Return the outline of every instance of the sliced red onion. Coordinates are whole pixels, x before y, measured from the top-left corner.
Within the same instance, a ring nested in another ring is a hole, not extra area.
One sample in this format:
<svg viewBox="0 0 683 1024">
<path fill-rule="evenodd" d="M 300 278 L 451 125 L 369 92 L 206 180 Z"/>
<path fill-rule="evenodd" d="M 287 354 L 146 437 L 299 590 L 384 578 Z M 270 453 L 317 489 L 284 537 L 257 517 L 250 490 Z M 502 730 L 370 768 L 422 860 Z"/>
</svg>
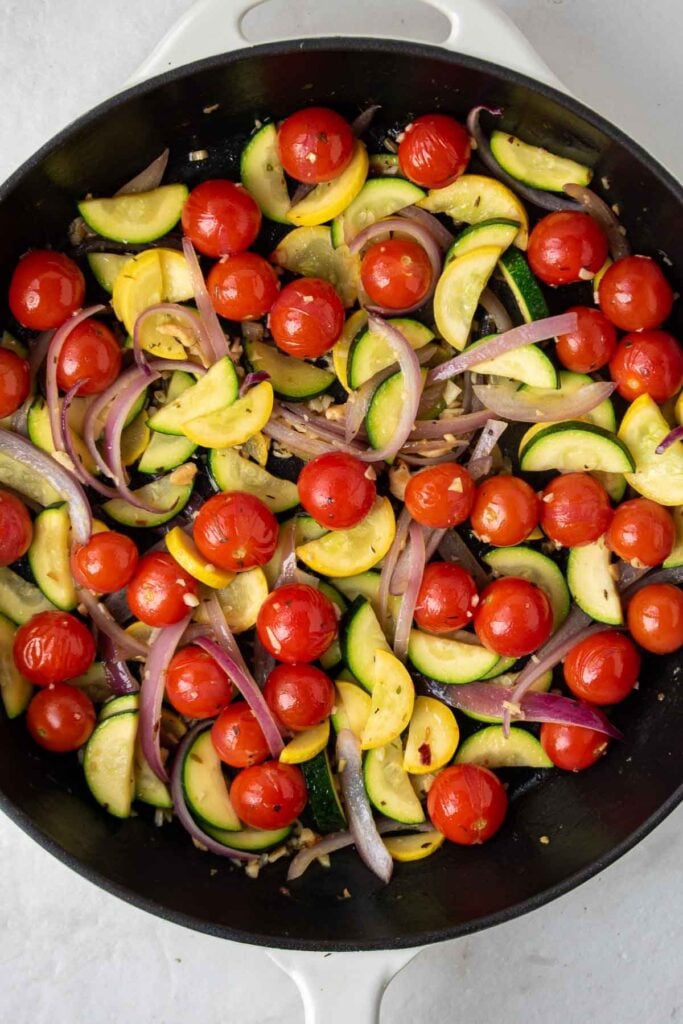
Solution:
<svg viewBox="0 0 683 1024">
<path fill-rule="evenodd" d="M 150 371 L 150 375 L 138 369 L 138 377 L 133 379 L 115 401 L 109 411 L 105 425 L 103 448 L 103 455 L 114 481 L 118 495 L 132 506 L 153 513 L 160 511 L 159 507 L 143 501 L 128 487 L 127 474 L 122 462 L 121 439 L 126 421 L 135 403 L 148 386 L 159 378 L 160 374 Z"/>
<path fill-rule="evenodd" d="M 340 451 L 348 451 L 348 447 L 335 441 L 325 441 L 317 440 L 309 434 L 303 433 L 285 424 L 280 420 L 271 419 L 261 430 L 264 434 L 289 450 L 295 455 L 305 458 L 313 458 L 320 455 Z"/>
<path fill-rule="evenodd" d="M 416 441 L 426 439 L 433 439 L 442 440 L 448 435 L 466 434 L 483 428 L 490 419 L 490 414 L 486 409 L 471 413 L 464 413 L 458 416 L 431 420 L 418 421 L 410 435 L 410 441 Z"/>
<path fill-rule="evenodd" d="M 367 306 L 368 310 L 383 315 L 404 315 L 422 307 L 432 296 L 441 273 L 442 259 L 440 250 L 432 235 L 425 227 L 411 219 L 398 217 L 389 217 L 370 225 L 364 229 L 349 242 L 349 249 L 352 254 L 359 253 L 373 238 L 390 233 L 400 233 L 408 236 L 422 246 L 429 260 L 431 268 L 431 281 L 429 290 L 419 302 L 400 310 L 388 310 L 383 308 Z"/>
<path fill-rule="evenodd" d="M 275 409 L 276 414 L 281 416 L 285 421 L 295 426 L 310 432 L 317 440 L 343 440 L 346 428 L 344 420 L 329 420 L 310 411 L 306 405 L 283 402 L 278 402 Z M 354 449 L 354 444 L 349 442 L 350 449 Z M 364 435 L 364 431 L 359 430 L 359 434 Z M 358 450 L 362 450 L 360 445 L 356 445 Z M 397 366 L 393 372 L 397 372 Z"/>
<path fill-rule="evenodd" d="M 488 315 L 495 323 L 498 332 L 503 333 L 512 329 L 513 325 L 510 315 L 501 301 L 488 286 L 481 294 L 479 299 L 479 303 Z"/>
<path fill-rule="evenodd" d="M 100 633 L 110 640 L 115 650 L 117 657 L 146 658 L 149 654 L 149 645 L 129 634 L 116 622 L 107 607 L 99 601 L 95 594 L 86 588 L 77 588 L 78 601 L 85 606 L 89 616 Z"/>
<path fill-rule="evenodd" d="M 411 522 L 409 530 L 409 539 L 408 548 L 409 554 L 407 586 L 403 595 L 396 621 L 396 626 L 393 647 L 395 656 L 404 663 L 407 656 L 408 646 L 415 608 L 425 566 L 426 557 L 424 536 L 420 525 L 415 522 Z"/>
<path fill-rule="evenodd" d="M 655 454 L 660 455 L 664 454 L 676 441 L 683 440 L 683 425 L 679 425 L 671 430 L 661 442 L 657 446 L 655 450 Z"/>
<path fill-rule="evenodd" d="M 254 678 L 258 686 L 262 689 L 268 677 L 277 664 L 275 659 L 264 647 L 256 634 L 253 644 L 253 672 Z"/>
<path fill-rule="evenodd" d="M 384 632 L 388 635 L 388 601 L 392 579 L 401 553 L 404 547 L 411 520 L 410 514 L 404 504 L 398 518 L 394 538 L 388 552 L 383 561 L 377 598 L 377 611 L 380 624 Z"/>
<path fill-rule="evenodd" d="M 648 571 L 646 567 L 641 568 L 633 565 L 622 560 L 618 560 L 617 565 L 619 576 L 617 587 L 618 591 L 622 593 L 630 588 L 631 585 L 641 579 Z"/>
<path fill-rule="evenodd" d="M 265 336 L 265 327 L 260 321 L 244 321 L 241 325 L 241 330 L 243 338 L 247 341 L 252 342 L 262 341 Z"/>
<path fill-rule="evenodd" d="M 163 782 L 168 782 L 168 774 L 161 758 L 160 741 L 160 720 L 168 667 L 192 617 L 191 609 L 185 617 L 173 625 L 160 629 L 150 645 L 149 652 L 143 672 L 140 694 L 139 732 L 143 754 L 155 775 Z"/>
<path fill-rule="evenodd" d="M 437 383 L 424 388 L 418 410 L 418 420 L 422 420 L 428 417 L 435 406 L 442 400 L 444 392 L 444 384 Z"/>
<path fill-rule="evenodd" d="M 351 443 L 360 431 L 365 419 L 370 402 L 375 392 L 380 385 L 398 370 L 394 364 L 379 371 L 366 381 L 357 390 L 350 392 L 346 405 L 346 414 L 344 422 L 344 436 L 346 443 Z"/>
<path fill-rule="evenodd" d="M 400 216 L 412 220 L 427 230 L 442 251 L 446 251 L 450 246 L 454 239 L 454 235 L 441 222 L 437 217 L 427 211 L 415 206 L 408 206 L 397 212 Z"/>
<path fill-rule="evenodd" d="M 182 242 L 183 250 L 189 269 L 196 303 L 204 328 L 210 349 L 213 354 L 213 362 L 229 354 L 228 344 L 211 301 L 195 251 L 191 241 L 184 237 Z"/>
<path fill-rule="evenodd" d="M 438 549 L 443 539 L 447 532 L 445 528 L 427 530 L 425 536 L 425 561 L 428 562 L 433 556 Z"/>
<path fill-rule="evenodd" d="M 353 845 L 355 841 L 354 837 L 350 831 L 342 831 L 328 834 L 313 846 L 301 849 L 291 861 L 287 876 L 289 882 L 302 876 L 313 861 L 319 858 Z M 377 831 L 382 835 L 399 832 L 421 833 L 435 830 L 433 824 L 429 821 L 414 825 L 405 825 L 389 819 L 383 818 L 376 822 Z"/>
<path fill-rule="evenodd" d="M 472 552 L 464 540 L 456 530 L 452 529 L 446 532 L 438 548 L 440 555 L 445 561 L 460 565 L 466 571 L 471 575 L 479 589 L 483 589 L 490 581 L 489 575 Z"/>
<path fill-rule="evenodd" d="M 478 439 L 466 468 L 475 480 L 489 472 L 492 453 L 498 441 L 509 425 L 504 421 L 491 419 L 486 422 L 483 430 Z M 489 468 L 483 469 L 488 462 Z"/>
<path fill-rule="evenodd" d="M 121 187 L 115 194 L 117 196 L 150 191 L 160 186 L 167 166 L 170 152 L 168 147 L 146 167 Z"/>
<path fill-rule="evenodd" d="M 86 381 L 79 381 L 63 396 L 61 408 L 61 430 L 66 452 L 74 467 L 74 473 L 82 484 L 89 487 L 105 497 L 110 498 L 115 498 L 119 496 L 118 491 L 99 481 L 93 474 L 89 472 L 83 464 L 75 447 L 73 436 L 68 420 L 68 413 L 72 401 Z"/>
<path fill-rule="evenodd" d="M 107 609 L 116 621 L 121 624 L 131 619 L 132 615 L 129 608 L 127 600 L 127 591 L 122 589 L 107 596 L 103 603 L 104 603 Z"/>
<path fill-rule="evenodd" d="M 114 695 L 121 696 L 138 692 L 140 688 L 138 683 L 132 675 L 125 661 L 119 658 L 114 644 L 107 634 L 102 634 L 101 651 L 103 658 L 103 665 L 106 682 Z"/>
<path fill-rule="evenodd" d="M 353 837 L 358 853 L 368 868 L 387 884 L 393 872 L 393 861 L 381 839 L 375 823 L 363 780 L 361 747 L 358 739 L 350 729 L 342 729 L 338 734 L 336 748 L 341 787 L 349 823 L 349 830 Z"/>
<path fill-rule="evenodd" d="M 616 386 L 613 382 L 600 381 L 582 387 L 577 391 L 570 394 L 548 391 L 535 395 L 530 391 L 517 390 L 514 386 L 502 385 L 474 385 L 474 392 L 487 409 L 508 420 L 519 422 L 537 423 L 579 419 L 611 396 Z"/>
<path fill-rule="evenodd" d="M 297 572 L 296 543 L 296 522 L 292 519 L 283 526 L 282 531 L 282 560 L 280 570 L 273 589 L 296 582 Z"/>
<path fill-rule="evenodd" d="M 580 207 L 594 219 L 603 230 L 607 238 L 611 258 L 616 261 L 630 255 L 631 249 L 619 220 L 609 205 L 591 189 L 574 183 L 564 185 L 564 192 L 578 203 Z"/>
<path fill-rule="evenodd" d="M 28 397 L 11 417 L 11 426 L 14 431 L 27 436 L 27 426 L 28 414 L 34 399 L 36 382 L 38 374 L 46 357 L 54 331 L 50 330 L 41 333 L 31 342 L 29 356 L 29 374 L 30 384 Z"/>
<path fill-rule="evenodd" d="M 150 376 L 149 364 L 141 343 L 141 334 L 144 323 L 151 316 L 159 314 L 168 315 L 181 325 L 188 329 L 194 339 L 195 345 L 204 365 L 209 366 L 214 360 L 214 349 L 208 338 L 204 322 L 200 319 L 188 308 L 176 303 L 159 303 L 144 310 L 136 319 L 133 332 L 133 348 L 135 363 Z"/>
<path fill-rule="evenodd" d="M 458 462 L 458 455 L 452 450 L 450 453 L 439 455 L 421 455 L 401 452 L 401 459 L 408 465 L 417 469 L 430 467 L 446 463 Z"/>
<path fill-rule="evenodd" d="M 351 124 L 351 129 L 355 137 L 361 137 L 369 128 L 376 114 L 382 107 L 378 104 L 374 104 L 365 109 L 355 118 Z"/>
<path fill-rule="evenodd" d="M 240 387 L 240 397 L 244 396 L 250 389 L 260 383 L 270 379 L 270 374 L 265 371 L 250 372 L 246 375 Z"/>
<path fill-rule="evenodd" d="M 95 305 L 82 310 L 68 319 L 54 334 L 51 339 L 48 347 L 45 385 L 46 389 L 46 399 L 48 407 L 53 444 L 56 451 L 64 451 L 65 447 L 61 429 L 59 391 L 57 381 L 57 368 L 62 348 L 65 342 L 71 333 L 80 323 L 105 309 L 105 305 Z"/>
<path fill-rule="evenodd" d="M 683 566 L 675 567 L 648 572 L 633 582 L 621 592 L 622 601 L 628 601 L 636 593 L 644 587 L 651 584 L 668 583 L 675 585 L 680 585 L 683 581 Z"/>
<path fill-rule="evenodd" d="M 290 209 L 306 198 L 313 190 L 317 186 L 303 183 L 299 183 L 291 198 Z"/>
</svg>

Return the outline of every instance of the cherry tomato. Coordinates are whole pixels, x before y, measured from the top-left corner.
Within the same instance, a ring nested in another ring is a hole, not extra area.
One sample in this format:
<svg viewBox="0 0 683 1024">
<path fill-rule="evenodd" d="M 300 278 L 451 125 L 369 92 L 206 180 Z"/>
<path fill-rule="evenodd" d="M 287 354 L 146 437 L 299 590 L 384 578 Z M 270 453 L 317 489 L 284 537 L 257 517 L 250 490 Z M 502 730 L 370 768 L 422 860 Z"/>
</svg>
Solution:
<svg viewBox="0 0 683 1024">
<path fill-rule="evenodd" d="M 280 661 L 292 664 L 299 662 L 307 663 L 316 660 L 330 646 L 337 634 L 337 617 L 334 606 L 327 597 L 314 587 L 304 584 L 287 584 L 276 589 L 267 598 L 260 609 L 256 626 L 259 639 L 268 652 Z"/>
<path fill-rule="evenodd" d="M 421 471 L 411 477 L 407 485 L 404 499 L 406 507 L 414 519 L 422 525 L 434 528 L 450 528 L 464 522 L 470 514 L 475 501 L 476 487 L 472 478 L 467 470 L 458 464 L 445 463 Z"/>
<path fill-rule="evenodd" d="M 376 497 L 376 488 L 374 480 L 368 473 L 368 465 L 348 454 L 339 452 L 332 452 L 314 458 L 302 468 L 298 480 L 299 499 L 306 512 L 322 525 L 334 529 L 346 529 L 354 526 L 363 520 L 370 510 Z"/>
<path fill-rule="evenodd" d="M 210 654 L 195 646 L 188 646 L 176 652 L 169 665 L 166 681 L 166 694 L 172 706 L 182 715 L 195 719 L 203 719 L 215 717 L 229 704 L 235 693 L 231 680 Z"/>
<path fill-rule="evenodd" d="M 649 394 L 655 402 L 662 403 L 677 393 L 683 384 L 683 351 L 677 339 L 666 331 L 658 330 L 645 330 L 639 333 L 626 334 L 621 340 L 609 365 L 610 375 L 616 383 L 619 394 L 629 402 L 643 394 Z"/>
<path fill-rule="evenodd" d="M 670 554 L 675 542 L 675 527 L 673 517 L 669 511 L 655 502 L 644 498 L 638 498 L 623 503 L 616 509 L 606 537 L 608 546 L 623 561 L 649 567 L 661 564 Z"/>
<path fill-rule="evenodd" d="M 45 611 L 37 614 L 19 628 L 14 638 L 13 655 L 17 669 L 28 680 L 38 686 L 47 686 L 69 680 L 85 673 L 94 660 L 96 650 L 93 636 L 84 624 L 71 614 L 55 611 Z"/>
<path fill-rule="evenodd" d="M 545 215 L 532 230 L 529 240 L 527 256 L 532 270 L 544 283 L 554 286 L 574 283 L 596 273 L 603 265 L 608 254 L 607 238 L 592 216 L 582 212 L 560 211 Z"/>
<path fill-rule="evenodd" d="M 471 147 L 469 134 L 463 125 L 451 117 L 441 114 L 427 114 L 419 117 L 405 128 L 398 150 L 399 164 L 404 175 L 414 183 L 426 188 L 442 188 L 452 183 L 466 170 L 471 154 Z"/>
<path fill-rule="evenodd" d="M 81 322 L 73 329 L 62 346 L 57 367 L 57 382 L 62 391 L 66 391 L 79 382 L 83 382 L 79 390 L 79 395 L 90 395 L 102 393 L 116 380 L 120 373 L 122 361 L 122 352 L 114 334 L 105 324 L 89 318 Z"/>
<path fill-rule="evenodd" d="M 203 504 L 195 520 L 193 528 L 194 540 L 202 555 L 209 561 L 224 570 L 237 572 L 263 565 L 271 559 L 275 551 L 279 536 L 277 520 L 264 503 L 254 496 L 244 492 L 227 492 L 215 495 Z"/>
<path fill-rule="evenodd" d="M 539 500 L 533 489 L 522 479 L 507 475 L 499 475 L 484 481 L 477 489 L 474 505 L 471 514 L 471 525 L 477 536 L 486 543 L 496 546 L 505 546 L 516 545 L 525 540 L 538 524 L 540 512 Z"/>
<path fill-rule="evenodd" d="M 30 735 L 37 744 L 50 751 L 60 753 L 75 751 L 83 746 L 89 738 L 95 726 L 96 714 L 92 700 L 77 687 L 64 683 L 58 684 L 37 692 L 29 704 L 26 715 L 26 722 Z"/>
<path fill-rule="evenodd" d="M 683 595 L 678 587 L 671 584 L 649 584 L 637 592 L 630 601 L 627 611 L 627 623 L 632 636 L 637 643 L 646 650 L 656 654 L 667 654 L 678 650 L 683 644 Z"/>
<path fill-rule="evenodd" d="M 272 306 L 269 317 L 270 330 L 277 347 L 289 355 L 299 358 L 317 358 L 329 350 L 339 338 L 344 325 L 344 306 L 333 286 L 322 279 L 305 277 L 292 282 L 284 287 Z"/>
<path fill-rule="evenodd" d="M 363 287 L 374 304 L 394 311 L 403 310 L 418 304 L 426 297 L 432 282 L 433 271 L 427 254 L 421 245 L 414 241 L 395 238 L 371 246 L 363 257 L 361 265 L 361 279 Z"/>
<path fill-rule="evenodd" d="M 442 562 L 430 564 L 426 566 L 418 594 L 414 613 L 414 617 L 419 628 L 435 634 L 446 633 L 459 629 L 471 623 L 477 600 L 477 587 L 471 575 L 458 565 Z"/>
<path fill-rule="evenodd" d="M 278 295 L 279 283 L 277 276 L 271 265 L 262 257 L 252 252 L 243 252 L 222 260 L 214 265 L 208 274 L 207 286 L 214 308 L 219 315 L 230 320 L 241 322 L 260 318 L 269 312 Z"/>
<path fill-rule="evenodd" d="M 308 664 L 282 664 L 275 667 L 268 677 L 263 692 L 267 703 L 274 716 L 283 727 L 294 732 L 302 731 L 319 724 L 331 714 L 335 699 L 334 687 L 329 677 L 319 669 Z"/>
<path fill-rule="evenodd" d="M 32 330 L 41 331 L 59 327 L 74 313 L 82 307 L 85 294 L 85 283 L 83 275 L 74 261 L 61 253 L 48 250 L 32 250 L 22 257 L 14 271 L 9 288 L 9 303 L 12 314 L 21 325 Z"/>
<path fill-rule="evenodd" d="M 199 585 L 196 579 L 184 570 L 169 553 L 159 551 L 146 554 L 140 560 L 136 571 L 128 586 L 127 595 L 128 604 L 131 611 L 139 620 L 155 628 L 173 625 L 181 620 L 198 602 Z"/>
<path fill-rule="evenodd" d="M 554 478 L 542 492 L 540 526 L 547 536 L 557 544 L 567 547 L 576 547 L 591 543 L 604 534 L 611 522 L 613 514 L 608 495 L 600 483 L 587 473 L 568 473 Z"/>
<path fill-rule="evenodd" d="M 215 258 L 233 255 L 249 248 L 257 237 L 261 224 L 261 211 L 249 192 L 240 184 L 225 179 L 213 179 L 202 182 L 191 191 L 182 211 L 182 226 L 184 233 L 198 251 L 207 256 Z"/>
<path fill-rule="evenodd" d="M 592 307 L 574 306 L 566 310 L 577 314 L 578 322 L 577 327 L 574 331 L 557 336 L 556 354 L 562 365 L 571 371 L 585 374 L 594 372 L 607 364 L 614 354 L 617 344 L 617 333 L 615 328 L 601 311 Z"/>
<path fill-rule="evenodd" d="M 316 184 L 336 178 L 349 164 L 353 156 L 354 140 L 349 123 L 334 111 L 323 107 L 312 107 L 295 112 L 282 123 L 278 132 L 278 150 L 284 170 L 295 180 L 308 184 Z"/>
<path fill-rule="evenodd" d="M 608 737 L 599 731 L 578 726 L 545 722 L 541 725 L 540 740 L 544 750 L 555 766 L 568 771 L 579 771 L 594 765 L 606 751 L 609 743 Z"/>
<path fill-rule="evenodd" d="M 659 266 L 649 257 L 636 255 L 623 258 L 612 265 L 601 279 L 598 291 L 599 306 L 610 321 L 622 330 L 635 331 L 659 327 L 668 316 L 673 306 L 673 291 Z"/>
<path fill-rule="evenodd" d="M 466 846 L 480 844 L 491 838 L 500 828 L 506 816 L 508 801 L 504 787 L 496 775 L 485 767 L 474 764 L 459 764 L 450 766 L 438 774 L 428 794 L 427 805 L 429 816 L 433 824 L 449 841 Z"/>
<path fill-rule="evenodd" d="M 0 566 L 7 566 L 21 558 L 27 551 L 30 546 L 33 536 L 33 526 L 27 509 L 18 497 L 8 491 L 0 490 Z"/>
<path fill-rule="evenodd" d="M 139 559 L 139 554 L 136 546 L 129 536 L 113 531 L 104 531 L 93 535 L 88 542 L 74 549 L 71 561 L 72 574 L 78 583 L 98 593 L 113 593 L 127 586 L 135 573 Z"/>
<path fill-rule="evenodd" d="M 30 387 L 30 370 L 28 362 L 16 353 L 7 349 L 0 348 L 0 418 L 10 416 L 19 408 L 29 395 Z"/>
<path fill-rule="evenodd" d="M 212 741 L 220 760 L 234 768 L 245 768 L 264 762 L 269 756 L 269 748 L 262 730 L 252 710 L 245 701 L 241 700 L 224 708 L 220 713 L 211 730 Z"/>
<path fill-rule="evenodd" d="M 606 630 L 585 639 L 570 650 L 563 664 L 564 677 L 570 691 L 578 698 L 592 704 L 608 705 L 617 704 L 630 694 L 637 682 L 641 663 L 640 655 L 632 641 L 625 635 L 613 630 Z"/>
<path fill-rule="evenodd" d="M 303 774 L 297 766 L 284 763 L 271 761 L 242 770 L 235 778 L 230 789 L 230 799 L 238 816 L 248 827 L 260 829 L 279 829 L 292 824 L 304 810 L 308 796 Z"/>
<path fill-rule="evenodd" d="M 501 656 L 518 658 L 534 652 L 549 638 L 552 628 L 552 613 L 548 597 L 537 585 L 518 577 L 504 577 L 490 583 L 482 592 L 474 616 L 474 626 L 476 634 L 483 645 Z"/>
</svg>

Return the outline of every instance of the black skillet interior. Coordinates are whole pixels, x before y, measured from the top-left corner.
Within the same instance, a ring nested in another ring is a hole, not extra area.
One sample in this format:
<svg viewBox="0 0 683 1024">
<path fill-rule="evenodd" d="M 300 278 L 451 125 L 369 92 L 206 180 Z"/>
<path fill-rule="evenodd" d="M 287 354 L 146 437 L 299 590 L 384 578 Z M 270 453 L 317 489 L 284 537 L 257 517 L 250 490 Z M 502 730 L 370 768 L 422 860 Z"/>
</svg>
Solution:
<svg viewBox="0 0 683 1024">
<path fill-rule="evenodd" d="M 641 837 L 677 804 L 683 794 L 683 770 L 679 753 L 683 690 L 675 656 L 644 668 L 641 687 L 613 717 L 627 736 L 592 771 L 577 775 L 557 772 L 519 787 L 503 831 L 483 848 L 463 849 L 448 845 L 428 861 L 398 866 L 390 887 L 379 886 L 351 851 L 335 855 L 330 871 L 316 867 L 286 891 L 284 861 L 272 866 L 255 883 L 216 858 L 198 853 L 180 827 L 154 828 L 146 812 L 123 823 L 102 813 L 88 796 L 76 759 L 44 755 L 28 741 L 23 722 L 0 721 L 0 783 L 3 809 L 41 844 L 97 884 L 154 913 L 220 936 L 281 947 L 343 950 L 417 945 L 463 934 L 538 906 L 602 869 Z M 638 147 L 585 108 L 510 71 L 424 46 L 357 40 L 336 40 L 266 46 L 181 69 L 105 104 L 53 140 L 0 190 L 0 278 L 6 282 L 17 255 L 30 246 L 59 242 L 74 212 L 74 200 L 87 192 L 108 194 L 169 144 L 174 169 L 183 174 L 232 174 L 241 142 L 257 117 L 280 117 L 308 103 L 327 103 L 352 116 L 371 102 L 382 103 L 384 124 L 405 123 L 409 115 L 440 108 L 462 117 L 474 103 L 503 105 L 506 129 L 596 165 L 596 182 L 606 179 L 637 251 L 655 255 L 661 250 L 673 261 L 667 272 L 679 291 L 683 291 L 682 195 L 680 187 Z M 210 151 L 208 163 L 187 164 L 187 153 L 200 148 Z"/>
</svg>

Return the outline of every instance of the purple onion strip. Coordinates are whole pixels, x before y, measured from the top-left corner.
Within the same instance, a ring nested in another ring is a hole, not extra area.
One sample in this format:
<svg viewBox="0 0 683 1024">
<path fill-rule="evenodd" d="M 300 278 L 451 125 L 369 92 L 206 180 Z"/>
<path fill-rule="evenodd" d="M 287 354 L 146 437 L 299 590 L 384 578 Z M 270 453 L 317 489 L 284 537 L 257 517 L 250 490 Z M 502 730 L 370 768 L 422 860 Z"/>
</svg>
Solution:
<svg viewBox="0 0 683 1024">
<path fill-rule="evenodd" d="M 160 739 L 160 720 L 168 667 L 192 617 L 191 609 L 186 616 L 177 623 L 159 630 L 156 638 L 152 640 L 143 673 L 140 695 L 139 729 L 142 751 L 152 770 L 161 781 L 168 782 L 168 774 L 161 758 Z"/>
<path fill-rule="evenodd" d="M 409 641 L 414 612 L 425 566 L 426 557 L 424 536 L 421 526 L 415 522 L 411 522 L 409 529 L 409 543 L 408 580 L 397 617 L 393 648 L 396 656 L 400 661 L 405 662 L 407 655 Z"/>
<path fill-rule="evenodd" d="M 363 780 L 362 767 L 362 755 L 359 741 L 350 729 L 343 729 L 338 733 L 336 749 L 341 787 L 349 823 L 349 830 L 353 837 L 358 853 L 368 868 L 387 884 L 393 872 L 393 861 L 379 835 Z"/>
</svg>

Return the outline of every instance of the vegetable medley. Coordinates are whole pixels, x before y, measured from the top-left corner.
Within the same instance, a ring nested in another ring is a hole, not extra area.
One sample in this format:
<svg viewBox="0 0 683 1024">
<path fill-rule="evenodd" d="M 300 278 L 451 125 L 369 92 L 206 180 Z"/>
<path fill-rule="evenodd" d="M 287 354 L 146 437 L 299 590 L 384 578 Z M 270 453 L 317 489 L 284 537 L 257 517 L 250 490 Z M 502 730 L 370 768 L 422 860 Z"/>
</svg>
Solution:
<svg viewBox="0 0 683 1024">
<path fill-rule="evenodd" d="M 7 716 L 23 714 L 32 740 L 55 755 L 78 751 L 88 788 L 106 811 L 123 819 L 149 804 L 159 825 L 177 818 L 200 848 L 245 864 L 250 874 L 288 852 L 290 880 L 333 851 L 353 844 L 369 868 L 388 882 L 394 862 L 426 858 L 445 842 L 478 845 L 505 827 L 509 781 L 521 770 L 586 770 L 624 738 L 608 713 L 638 685 L 642 651 L 668 655 L 683 644 L 683 448 L 683 352 L 665 325 L 675 298 L 664 269 L 648 255 L 633 254 L 613 208 L 589 188 L 591 169 L 495 128 L 500 111 L 474 108 L 465 126 L 444 113 L 421 115 L 396 135 L 377 131 L 374 107 L 350 124 L 335 111 L 314 107 L 257 127 L 241 153 L 241 183 L 221 178 L 164 184 L 166 152 L 111 198 L 84 198 L 63 250 L 32 249 L 18 260 L 8 289 L 12 322 L 0 349 L 0 686 Z"/>
</svg>

